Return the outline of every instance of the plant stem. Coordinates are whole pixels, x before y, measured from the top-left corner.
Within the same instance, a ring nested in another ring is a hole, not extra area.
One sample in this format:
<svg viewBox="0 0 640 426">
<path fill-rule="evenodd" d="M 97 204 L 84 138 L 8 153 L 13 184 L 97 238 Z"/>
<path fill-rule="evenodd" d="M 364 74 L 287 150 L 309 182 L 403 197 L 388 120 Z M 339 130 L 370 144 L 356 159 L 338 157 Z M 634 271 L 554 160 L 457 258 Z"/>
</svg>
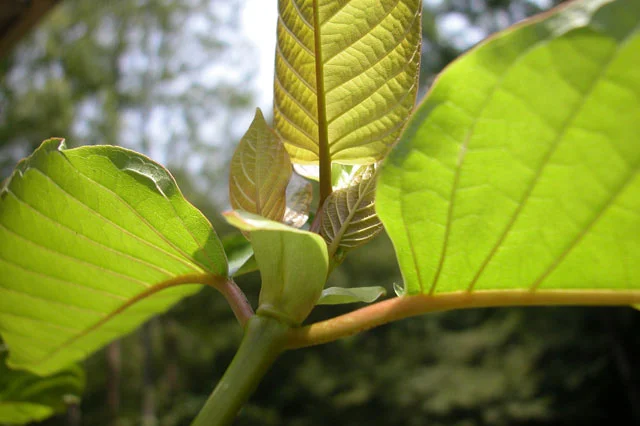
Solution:
<svg viewBox="0 0 640 426">
<path fill-rule="evenodd" d="M 632 290 L 596 290 L 582 291 L 560 290 L 499 290 L 493 291 L 459 292 L 434 295 L 417 295 L 397 297 L 376 303 L 349 313 L 307 326 L 290 330 L 286 349 L 293 349 L 326 343 L 364 331 L 394 321 L 431 312 L 472 308 L 516 306 L 620 306 L 640 304 L 640 292 Z"/>
<path fill-rule="evenodd" d="M 260 315 L 254 315 L 248 322 L 245 328 L 245 334 L 237 352 L 228 368 L 191 426 L 223 426 L 230 425 L 237 413 L 256 388 L 259 382 L 277 357 L 283 350 L 290 327 L 276 319 Z"/>
</svg>

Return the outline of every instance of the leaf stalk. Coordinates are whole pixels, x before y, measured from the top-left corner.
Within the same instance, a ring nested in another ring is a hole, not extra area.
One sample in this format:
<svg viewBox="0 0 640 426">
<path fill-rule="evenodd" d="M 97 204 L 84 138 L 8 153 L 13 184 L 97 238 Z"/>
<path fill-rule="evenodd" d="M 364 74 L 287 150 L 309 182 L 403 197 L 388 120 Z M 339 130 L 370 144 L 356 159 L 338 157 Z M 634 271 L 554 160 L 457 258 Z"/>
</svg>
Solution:
<svg viewBox="0 0 640 426">
<path fill-rule="evenodd" d="M 640 304 L 640 291 L 559 291 L 499 290 L 494 291 L 459 292 L 436 295 L 418 295 L 398 297 L 379 302 L 334 318 L 291 330 L 288 337 L 287 349 L 294 349 L 326 343 L 395 321 L 432 312 L 471 308 L 517 306 L 619 306 Z"/>
</svg>

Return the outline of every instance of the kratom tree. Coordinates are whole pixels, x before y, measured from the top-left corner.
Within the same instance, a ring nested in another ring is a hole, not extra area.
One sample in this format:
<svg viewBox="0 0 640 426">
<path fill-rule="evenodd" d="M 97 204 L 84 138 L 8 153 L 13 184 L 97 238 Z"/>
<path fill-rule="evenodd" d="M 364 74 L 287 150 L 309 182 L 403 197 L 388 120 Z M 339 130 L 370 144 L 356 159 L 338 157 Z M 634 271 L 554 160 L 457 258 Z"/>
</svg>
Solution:
<svg viewBox="0 0 640 426">
<path fill-rule="evenodd" d="M 50 138 L 18 166 L 2 190 L 0 205 L 0 331 L 9 351 L 8 367 L 48 378 L 206 285 L 216 288 L 227 299 L 245 332 L 236 356 L 193 424 L 197 426 L 229 424 L 281 351 L 324 343 L 385 323 L 428 312 L 475 307 L 523 305 L 631 305 L 640 303 L 640 183 L 638 176 L 640 120 L 640 4 L 632 0 L 579 0 L 502 32 L 461 57 L 441 73 L 421 105 L 413 111 L 420 57 L 420 1 L 322 0 L 280 0 L 273 128 L 258 110 L 230 165 L 230 197 L 233 209 L 224 216 L 247 237 L 251 247 L 224 247 L 206 218 L 184 199 L 168 171 L 142 154 L 108 145 L 66 149 L 62 140 Z M 403 277 L 394 297 L 372 304 L 385 292 L 379 288 L 325 288 L 326 280 L 352 250 L 373 238 L 384 227 L 392 239 Z M 318 304 L 373 303 L 338 317 L 306 326 L 303 321 Z M 258 268 L 263 285 L 255 313 L 232 277 Z M 310 184 L 317 179 L 320 197 L 314 202 Z M 22 403 L 19 397 L 3 401 L 5 406 Z"/>
</svg>

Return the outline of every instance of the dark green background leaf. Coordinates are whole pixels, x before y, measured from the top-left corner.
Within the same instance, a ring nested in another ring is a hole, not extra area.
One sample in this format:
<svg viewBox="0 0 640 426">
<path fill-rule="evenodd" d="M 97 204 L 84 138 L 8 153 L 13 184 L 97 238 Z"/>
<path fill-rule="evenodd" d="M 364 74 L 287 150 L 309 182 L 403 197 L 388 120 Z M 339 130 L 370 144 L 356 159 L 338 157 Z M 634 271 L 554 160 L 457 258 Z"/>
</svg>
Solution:
<svg viewBox="0 0 640 426">
<path fill-rule="evenodd" d="M 70 367 L 48 377 L 40 377 L 27 372 L 9 369 L 5 364 L 7 352 L 0 349 L 0 424 L 24 424 L 34 421 L 42 420 L 54 414 L 63 412 L 69 402 L 78 402 L 85 386 L 85 378 L 83 370 L 77 366 Z"/>
</svg>

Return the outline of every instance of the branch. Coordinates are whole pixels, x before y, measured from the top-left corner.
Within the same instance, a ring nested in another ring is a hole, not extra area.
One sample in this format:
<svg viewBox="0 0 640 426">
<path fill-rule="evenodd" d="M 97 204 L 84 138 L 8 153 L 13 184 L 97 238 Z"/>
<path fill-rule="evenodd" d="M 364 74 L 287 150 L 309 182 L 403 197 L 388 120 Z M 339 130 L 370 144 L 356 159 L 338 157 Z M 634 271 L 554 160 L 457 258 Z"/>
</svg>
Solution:
<svg viewBox="0 0 640 426">
<path fill-rule="evenodd" d="M 382 301 L 334 318 L 304 327 L 293 329 L 289 332 L 287 348 L 293 349 L 326 343 L 364 331 L 394 321 L 431 312 L 459 309 L 490 307 L 560 305 L 601 306 L 631 305 L 640 303 L 640 291 L 552 291 L 504 290 L 498 291 L 457 292 L 438 295 L 424 295 L 404 296 Z"/>
</svg>

